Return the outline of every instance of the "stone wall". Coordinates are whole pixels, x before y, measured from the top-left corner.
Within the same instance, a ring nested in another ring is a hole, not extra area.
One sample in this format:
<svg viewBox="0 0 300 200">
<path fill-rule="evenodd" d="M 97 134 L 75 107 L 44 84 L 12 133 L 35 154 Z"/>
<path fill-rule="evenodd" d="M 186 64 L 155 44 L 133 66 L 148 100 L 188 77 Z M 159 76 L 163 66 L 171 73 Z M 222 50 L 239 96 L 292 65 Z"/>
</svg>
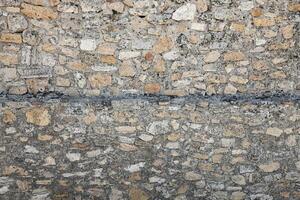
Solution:
<svg viewBox="0 0 300 200">
<path fill-rule="evenodd" d="M 71 95 L 117 95 L 127 93 L 153 93 L 179 96 L 196 93 L 219 94 L 251 93 L 274 90 L 294 91 L 299 88 L 299 46 L 299 2 L 295 0 L 250 0 L 201 0 L 188 2 L 182 1 L 133 1 L 129 0 L 119 1 L 89 0 L 1 0 L 0 5 L 0 42 L 1 91 L 13 94 L 20 94 L 53 91 Z"/>
<path fill-rule="evenodd" d="M 300 38 L 300 2 L 296 0 L 221 0 L 163 1 L 141 0 L 0 0 L 0 199 L 65 200 L 106 199 L 112 200 L 189 199 L 275 200 L 280 199 L 300 199 L 300 74 L 299 70 Z"/>
</svg>

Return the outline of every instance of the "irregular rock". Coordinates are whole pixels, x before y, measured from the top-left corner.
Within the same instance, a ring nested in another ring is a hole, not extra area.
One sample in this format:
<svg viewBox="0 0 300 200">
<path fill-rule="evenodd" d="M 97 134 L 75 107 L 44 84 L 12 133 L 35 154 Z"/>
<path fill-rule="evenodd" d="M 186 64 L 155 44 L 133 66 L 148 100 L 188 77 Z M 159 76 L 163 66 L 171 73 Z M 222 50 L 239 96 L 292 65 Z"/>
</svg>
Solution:
<svg viewBox="0 0 300 200">
<path fill-rule="evenodd" d="M 0 42 L 11 43 L 21 44 L 22 42 L 22 36 L 19 34 L 13 33 L 15 34 L 11 33 L 1 33 L 0 40 Z"/>
<path fill-rule="evenodd" d="M 203 178 L 200 174 L 190 171 L 191 172 L 187 172 L 185 175 L 185 179 L 189 181 L 194 181 L 201 180 Z"/>
<path fill-rule="evenodd" d="M 30 109 L 26 112 L 26 118 L 28 123 L 31 123 L 35 125 L 42 126 L 46 126 L 50 124 L 51 120 L 51 116 L 49 114 L 47 109 L 43 107 L 34 107 Z"/>
<path fill-rule="evenodd" d="M 73 162 L 78 161 L 81 159 L 81 154 L 79 153 L 67 153 L 66 156 L 69 160 L 69 161 Z"/>
<path fill-rule="evenodd" d="M 80 42 L 80 49 L 86 51 L 94 51 L 97 47 L 97 45 L 96 40 L 92 39 L 82 39 Z"/>
<path fill-rule="evenodd" d="M 126 60 L 138 57 L 142 54 L 141 53 L 137 51 L 121 51 L 119 54 L 119 59 L 122 60 Z"/>
<path fill-rule="evenodd" d="M 134 188 L 130 188 L 129 191 L 129 196 L 130 200 L 146 200 L 150 199 L 149 195 L 143 190 L 139 188 L 133 187 Z"/>
<path fill-rule="evenodd" d="M 50 8 L 39 6 L 31 5 L 26 3 L 22 3 L 21 6 L 21 13 L 22 13 L 26 16 L 30 17 L 31 18 L 37 19 L 52 20 L 57 18 L 58 17 L 58 13 L 52 9 Z"/>
<path fill-rule="evenodd" d="M 280 168 L 280 163 L 278 162 L 270 162 L 268 163 L 259 165 L 259 169 L 263 171 L 264 172 L 268 172 L 268 173 L 276 171 Z"/>
<path fill-rule="evenodd" d="M 205 55 L 204 60 L 206 63 L 211 63 L 216 62 L 219 58 L 221 54 L 217 51 L 213 51 L 209 52 L 209 53 Z"/>
<path fill-rule="evenodd" d="M 8 28 L 13 32 L 21 32 L 27 28 L 28 27 L 28 23 L 25 17 L 21 15 L 17 14 L 10 14 L 9 16 L 8 14 L 7 20 Z"/>
<path fill-rule="evenodd" d="M 97 73 L 90 75 L 88 78 L 90 84 L 92 88 L 100 89 L 100 88 L 111 85 L 112 83 L 112 79 L 110 75 L 100 73 Z"/>
<path fill-rule="evenodd" d="M 266 134 L 269 135 L 277 137 L 280 137 L 283 132 L 282 130 L 276 127 L 271 127 L 267 129 Z"/>
<path fill-rule="evenodd" d="M 179 8 L 173 13 L 172 18 L 173 19 L 177 21 L 188 20 L 193 20 L 196 14 L 196 5 L 194 4 L 188 3 L 184 5 Z"/>
</svg>

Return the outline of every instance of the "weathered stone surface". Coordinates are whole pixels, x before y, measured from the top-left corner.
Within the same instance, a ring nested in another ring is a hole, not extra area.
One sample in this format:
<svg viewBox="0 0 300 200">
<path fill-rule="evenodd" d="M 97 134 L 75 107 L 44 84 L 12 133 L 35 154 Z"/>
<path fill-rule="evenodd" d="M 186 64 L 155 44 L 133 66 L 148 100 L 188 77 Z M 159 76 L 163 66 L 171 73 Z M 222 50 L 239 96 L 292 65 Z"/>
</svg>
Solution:
<svg viewBox="0 0 300 200">
<path fill-rule="evenodd" d="M 41 126 L 45 126 L 49 125 L 51 121 L 51 117 L 47 109 L 48 108 L 40 107 L 34 107 L 36 108 L 32 108 L 26 112 L 26 118 L 28 123 L 31 123 L 35 125 Z"/>
<path fill-rule="evenodd" d="M 194 4 L 188 3 L 184 5 L 179 8 L 173 13 L 172 18 L 173 19 L 177 21 L 186 20 L 193 20 L 195 16 L 196 12 L 196 5 Z"/>
<path fill-rule="evenodd" d="M 27 28 L 28 27 L 28 23 L 25 17 L 19 14 L 10 14 L 7 18 L 8 28 L 13 32 L 21 32 Z"/>
<path fill-rule="evenodd" d="M 0 42 L 11 43 L 21 44 L 22 42 L 22 36 L 20 34 L 6 33 L 1 33 L 0 40 Z"/>
<path fill-rule="evenodd" d="M 300 179 L 299 142 L 299 122 L 300 118 L 299 103 L 299 3 L 295 1 L 273 0 L 195 0 L 191 1 L 73 0 L 0 0 L 0 179 L 0 199 L 30 199 L 34 200 L 55 199 L 178 199 L 250 199 L 300 199 L 297 187 Z"/>
<path fill-rule="evenodd" d="M 207 64 L 208 63 L 216 62 L 219 58 L 221 54 L 217 51 L 213 51 L 209 52 L 209 53 L 205 55 L 204 60 Z"/>
<path fill-rule="evenodd" d="M 273 172 L 279 169 L 280 167 L 280 163 L 278 162 L 271 162 L 269 163 L 264 164 L 260 165 L 259 164 L 259 169 L 260 169 L 264 172 Z"/>
<path fill-rule="evenodd" d="M 18 56 L 16 55 L 7 54 L 3 53 L 0 53 L 0 62 L 4 64 L 5 65 L 13 65 L 18 64 Z"/>
<path fill-rule="evenodd" d="M 226 52 L 224 55 L 224 61 L 240 61 L 245 59 L 245 55 L 241 52 Z"/>
<path fill-rule="evenodd" d="M 21 6 L 21 13 L 22 13 L 26 16 L 31 17 L 29 18 L 39 19 L 50 20 L 55 19 L 58 17 L 58 13 L 51 8 L 47 8 L 47 7 L 31 5 L 26 3 L 22 3 Z"/>
<path fill-rule="evenodd" d="M 108 86 L 112 84 L 112 79 L 110 75 L 100 73 L 97 73 L 90 75 L 88 78 L 90 84 L 92 88 L 97 88 L 99 89 L 103 87 Z"/>
<path fill-rule="evenodd" d="M 276 127 L 271 127 L 266 130 L 266 134 L 269 135 L 277 137 L 280 137 L 283 132 L 282 130 Z"/>
</svg>

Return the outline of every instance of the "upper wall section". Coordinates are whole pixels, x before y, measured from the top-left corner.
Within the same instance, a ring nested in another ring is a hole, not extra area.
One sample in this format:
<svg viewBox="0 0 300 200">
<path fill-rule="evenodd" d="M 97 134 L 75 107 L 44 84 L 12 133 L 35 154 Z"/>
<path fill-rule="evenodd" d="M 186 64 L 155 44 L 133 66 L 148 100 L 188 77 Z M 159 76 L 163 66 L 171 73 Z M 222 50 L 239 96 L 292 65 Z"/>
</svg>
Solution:
<svg viewBox="0 0 300 200">
<path fill-rule="evenodd" d="M 5 93 L 19 94 L 55 91 L 70 95 L 120 95 L 124 93 L 135 93 L 140 94 L 149 93 L 180 96 L 197 93 L 214 94 L 255 93 L 282 90 L 292 92 L 300 89 L 299 72 L 299 43 L 300 2 L 296 0 L 221 0 L 174 1 L 90 0 L 0 0 L 0 90 Z"/>
</svg>

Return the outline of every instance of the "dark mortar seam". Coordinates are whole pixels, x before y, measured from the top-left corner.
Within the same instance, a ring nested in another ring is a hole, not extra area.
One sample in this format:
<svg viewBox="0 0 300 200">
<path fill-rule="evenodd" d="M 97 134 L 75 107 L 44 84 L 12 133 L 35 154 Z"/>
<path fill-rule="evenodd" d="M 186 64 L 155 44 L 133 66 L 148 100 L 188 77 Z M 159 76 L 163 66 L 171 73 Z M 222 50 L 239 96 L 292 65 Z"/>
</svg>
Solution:
<svg viewBox="0 0 300 200">
<path fill-rule="evenodd" d="M 209 95 L 201 93 L 194 94 L 190 94 L 185 96 L 176 96 L 156 94 L 126 94 L 118 96 L 74 96 L 66 95 L 62 93 L 55 92 L 39 93 L 35 95 L 31 94 L 18 95 L 14 95 L 2 93 L 0 95 L 0 103 L 11 102 L 38 102 L 42 103 L 47 102 L 71 102 L 100 103 L 106 106 L 110 106 L 112 101 L 132 100 L 136 100 L 145 101 L 152 103 L 167 102 L 178 104 L 185 103 L 196 103 L 202 101 L 206 101 L 212 103 L 223 103 L 238 104 L 242 103 L 261 104 L 274 104 L 286 102 L 300 103 L 300 95 L 279 91 L 274 92 L 270 92 L 256 93 L 251 94 L 247 93 L 240 93 L 233 95 Z"/>
</svg>

